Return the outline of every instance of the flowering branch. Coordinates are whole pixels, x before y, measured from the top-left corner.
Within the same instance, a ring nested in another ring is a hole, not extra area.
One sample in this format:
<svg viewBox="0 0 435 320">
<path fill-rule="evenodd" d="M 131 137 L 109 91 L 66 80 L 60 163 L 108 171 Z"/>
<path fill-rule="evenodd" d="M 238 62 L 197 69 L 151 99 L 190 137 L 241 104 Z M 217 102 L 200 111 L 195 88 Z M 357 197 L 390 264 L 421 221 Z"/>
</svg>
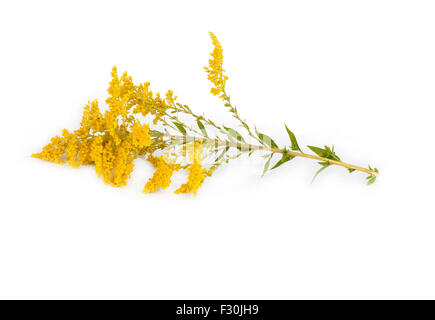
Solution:
<svg viewBox="0 0 435 320">
<path fill-rule="evenodd" d="M 214 47 L 209 64 L 205 69 L 208 78 L 212 84 L 211 93 L 219 97 L 232 116 L 246 132 L 249 139 L 254 140 L 255 144 L 251 143 L 235 129 L 224 125 L 218 125 L 208 117 L 194 113 L 187 105 L 179 103 L 171 90 L 167 92 L 165 98 L 161 98 L 159 93 L 154 94 L 150 89 L 150 82 L 134 85 L 131 77 L 125 72 L 119 77 L 115 66 L 112 71 L 112 78 L 108 90 L 109 96 L 106 100 L 108 108 L 102 113 L 96 100 L 85 106 L 80 127 L 75 131 L 62 130 L 62 135 L 53 137 L 40 153 L 34 154 L 34 157 L 61 164 L 66 163 L 74 167 L 85 165 L 94 165 L 98 175 L 103 177 L 104 182 L 113 186 L 122 186 L 126 184 L 134 168 L 133 160 L 139 157 L 145 157 L 156 169 L 153 175 L 145 185 L 144 192 L 152 192 L 169 187 L 173 173 L 182 169 L 188 172 L 187 182 L 176 189 L 175 193 L 197 193 L 205 178 L 212 175 L 213 171 L 222 164 L 246 154 L 250 156 L 257 151 L 262 151 L 266 160 L 262 175 L 297 157 L 306 158 L 318 161 L 321 167 L 314 177 L 331 165 L 343 166 L 350 172 L 359 171 L 367 174 L 368 185 L 374 183 L 379 173 L 377 168 L 365 168 L 343 162 L 334 151 L 334 147 L 321 147 L 307 146 L 314 154 L 302 151 L 293 132 L 285 125 L 290 142 L 289 146 L 280 147 L 268 135 L 261 133 L 241 118 L 225 89 L 228 78 L 223 67 L 223 50 L 215 35 L 210 33 Z M 282 157 L 271 166 L 271 161 L 274 154 Z M 204 162 L 205 157 L 214 157 L 208 167 Z M 187 116 L 191 121 L 183 121 L 181 116 Z M 152 123 L 146 123 L 151 117 Z"/>
</svg>

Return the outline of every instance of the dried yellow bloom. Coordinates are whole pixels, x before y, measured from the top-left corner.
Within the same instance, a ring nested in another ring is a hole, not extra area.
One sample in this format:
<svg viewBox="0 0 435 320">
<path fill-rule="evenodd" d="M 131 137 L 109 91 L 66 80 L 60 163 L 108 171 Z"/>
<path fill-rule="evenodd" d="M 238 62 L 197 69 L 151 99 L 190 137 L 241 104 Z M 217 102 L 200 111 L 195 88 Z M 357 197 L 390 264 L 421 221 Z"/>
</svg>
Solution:
<svg viewBox="0 0 435 320">
<path fill-rule="evenodd" d="M 206 72 L 208 76 L 208 80 L 215 86 L 211 88 L 211 94 L 218 96 L 222 99 L 224 99 L 224 93 L 226 80 L 229 78 L 225 75 L 225 71 L 222 66 L 223 66 L 223 49 L 220 43 L 215 35 L 210 31 L 210 37 L 211 37 L 214 48 L 213 52 L 211 54 L 212 59 L 209 59 L 209 67 L 205 67 Z"/>
<path fill-rule="evenodd" d="M 164 190 L 169 186 L 171 182 L 171 178 L 175 170 L 178 170 L 179 166 L 174 164 L 171 164 L 165 161 L 163 156 L 158 157 L 158 158 L 149 155 L 148 159 L 153 165 L 156 169 L 153 175 L 145 185 L 143 192 L 147 193 L 151 193 L 156 191 L 161 186 Z"/>
</svg>

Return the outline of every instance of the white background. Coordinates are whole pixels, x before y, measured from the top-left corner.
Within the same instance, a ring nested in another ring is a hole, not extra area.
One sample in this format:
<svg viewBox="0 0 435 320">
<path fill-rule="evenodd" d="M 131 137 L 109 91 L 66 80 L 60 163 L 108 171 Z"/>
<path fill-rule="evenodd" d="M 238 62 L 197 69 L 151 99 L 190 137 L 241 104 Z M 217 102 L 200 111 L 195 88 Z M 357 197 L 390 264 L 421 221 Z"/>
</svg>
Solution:
<svg viewBox="0 0 435 320">
<path fill-rule="evenodd" d="M 154 298 L 256 298 L 298 299 L 313 298 L 435 298 L 434 128 L 435 84 L 435 2 L 429 1 L 84 1 L 2 1 L 0 7 L 0 51 L 1 129 L 0 298 Z M 214 31 L 224 47 L 225 67 L 229 75 L 228 89 L 242 116 L 282 144 L 288 143 L 284 122 L 295 132 L 301 145 L 334 145 L 341 159 L 363 166 L 371 164 L 380 168 L 381 176 L 372 187 L 365 186 L 365 175 L 335 167 L 326 169 L 314 184 L 309 183 L 318 165 L 308 159 L 295 159 L 261 178 L 262 161 L 242 159 L 217 170 L 212 178 L 205 181 L 197 196 L 172 194 L 174 189 L 186 178 L 180 174 L 169 189 L 151 195 L 140 192 L 154 170 L 140 158 L 128 187 L 111 188 L 98 179 L 92 167 L 78 169 L 47 163 L 30 157 L 63 128 L 77 129 L 84 104 L 95 97 L 104 102 L 112 65 L 129 72 L 137 82 L 150 81 L 153 89 L 164 93 L 169 88 L 194 110 L 226 124 L 234 124 L 219 101 L 209 94 L 210 85 L 203 70 L 212 48 L 207 31 Z"/>
</svg>

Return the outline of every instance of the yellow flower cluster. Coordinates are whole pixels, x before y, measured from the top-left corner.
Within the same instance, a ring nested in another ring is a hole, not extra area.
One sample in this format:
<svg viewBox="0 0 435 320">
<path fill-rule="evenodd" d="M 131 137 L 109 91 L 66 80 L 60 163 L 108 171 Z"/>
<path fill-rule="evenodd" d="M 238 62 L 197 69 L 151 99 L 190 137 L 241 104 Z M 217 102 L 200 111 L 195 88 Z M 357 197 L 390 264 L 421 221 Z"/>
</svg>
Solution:
<svg viewBox="0 0 435 320">
<path fill-rule="evenodd" d="M 202 150 L 202 146 L 200 142 L 194 142 L 193 148 L 190 149 L 190 154 L 189 154 L 191 162 L 192 162 L 187 169 L 189 173 L 187 183 L 181 185 L 175 192 L 176 194 L 193 192 L 194 195 L 196 195 L 198 190 L 201 186 L 206 176 L 210 176 L 212 173 L 212 169 L 208 170 L 202 167 L 201 165 L 203 158 Z"/>
<path fill-rule="evenodd" d="M 139 120 L 132 116 L 131 110 L 134 105 L 145 115 L 150 112 L 154 114 L 149 91 L 146 85 L 135 86 L 131 78 L 125 72 L 120 79 L 115 66 L 112 71 L 112 80 L 108 89 L 109 95 L 106 101 L 108 108 L 103 115 L 100 111 L 97 100 L 85 105 L 80 128 L 71 133 L 64 128 L 61 137 L 55 136 L 48 145 L 43 148 L 42 152 L 33 155 L 33 157 L 62 164 L 66 161 L 73 167 L 77 167 L 81 165 L 94 164 L 98 175 L 103 177 L 105 183 L 115 186 L 121 186 L 126 184 L 134 167 L 133 159 L 152 143 L 148 124 L 141 124 Z M 143 100 L 144 95 L 148 97 L 147 101 Z M 156 102 L 161 105 L 160 99 Z"/>
<path fill-rule="evenodd" d="M 122 186 L 126 184 L 134 168 L 133 160 L 140 155 L 148 155 L 147 160 L 151 162 L 156 169 L 153 175 L 144 186 L 144 193 L 154 192 L 160 188 L 166 189 L 170 184 L 173 173 L 182 167 L 161 155 L 159 158 L 152 155 L 156 150 L 166 148 L 162 135 L 156 134 L 152 140 L 149 125 L 141 123 L 137 116 L 141 114 L 144 118 L 151 114 L 152 124 L 156 125 L 161 121 L 162 125 L 173 127 L 166 120 L 176 121 L 177 128 L 183 127 L 173 115 L 178 109 L 175 96 L 171 90 L 167 91 L 165 98 L 151 92 L 149 81 L 135 86 L 131 77 L 125 71 L 120 78 L 117 69 L 113 67 L 106 101 L 107 109 L 102 113 L 97 100 L 90 102 L 84 107 L 82 119 L 78 129 L 71 132 L 63 128 L 61 135 L 53 137 L 48 145 L 44 146 L 41 152 L 31 156 L 60 164 L 68 163 L 71 167 L 93 164 L 99 177 L 103 178 L 104 182 L 113 186 Z M 183 167 L 188 171 L 188 181 L 177 189 L 174 193 L 185 193 L 192 192 L 196 195 L 197 191 L 207 175 L 211 175 L 212 169 L 208 170 L 202 167 L 203 155 L 203 147 L 201 141 L 182 146 L 184 151 L 190 146 L 189 154 L 180 155 L 189 158 L 189 164 Z M 214 48 L 209 61 L 209 66 L 205 68 L 209 79 L 213 85 L 211 91 L 213 95 L 217 95 L 224 99 L 225 95 L 225 83 L 228 78 L 225 74 L 222 67 L 223 61 L 223 49 L 215 35 L 210 33 Z"/>
<path fill-rule="evenodd" d="M 164 156 L 154 157 L 153 152 L 162 147 L 162 139 L 158 137 L 153 141 L 150 135 L 150 129 L 148 124 L 142 124 L 135 114 L 139 114 L 145 117 L 150 113 L 153 117 L 153 124 L 159 122 L 167 113 L 167 109 L 174 105 L 176 98 L 170 90 L 166 93 L 166 98 L 162 99 L 158 93 L 154 95 L 149 88 L 149 83 L 134 85 L 131 77 L 124 73 L 120 78 L 114 66 L 108 90 L 109 96 L 106 101 L 108 107 L 106 111 L 102 113 L 96 100 L 89 103 L 84 107 L 83 115 L 79 128 L 73 132 L 63 129 L 62 135 L 53 137 L 48 145 L 44 146 L 41 152 L 31 156 L 60 164 L 67 163 L 74 168 L 84 165 L 94 164 L 97 175 L 103 178 L 105 183 L 114 186 L 125 186 L 134 168 L 133 160 L 138 156 L 148 154 L 148 159 L 156 169 L 153 175 L 145 185 L 144 192 L 148 193 L 157 191 L 160 187 L 164 189 L 170 185 L 173 173 L 181 168 L 179 164 L 165 160 Z M 201 168 L 202 152 L 200 144 L 195 143 L 190 156 L 191 164 L 186 167 L 189 173 L 188 182 L 178 189 L 176 193 L 192 191 L 195 195 L 205 176 L 211 172 Z"/>
<path fill-rule="evenodd" d="M 214 48 L 213 52 L 211 54 L 212 59 L 209 59 L 209 67 L 205 67 L 205 70 L 208 76 L 208 80 L 210 80 L 214 86 L 210 89 L 212 94 L 218 96 L 222 99 L 224 99 L 224 93 L 226 80 L 229 78 L 225 75 L 225 71 L 222 66 L 223 66 L 223 49 L 220 43 L 215 35 L 210 31 L 210 37 L 211 37 Z"/>
<path fill-rule="evenodd" d="M 32 155 L 33 157 L 38 158 L 56 163 L 63 164 L 65 161 L 61 158 L 67 149 L 68 144 L 67 142 L 64 138 L 59 136 L 54 136 L 56 137 L 51 138 L 50 142 L 48 145 L 44 146 L 42 152 L 35 154 Z"/>
<path fill-rule="evenodd" d="M 156 191 L 161 186 L 164 190 L 169 186 L 171 182 L 171 178 L 174 172 L 180 168 L 180 166 L 176 164 L 172 164 L 165 161 L 163 156 L 158 157 L 154 157 L 150 155 L 148 159 L 153 165 L 156 169 L 153 175 L 146 184 L 143 191 L 146 193 L 151 193 Z"/>
</svg>

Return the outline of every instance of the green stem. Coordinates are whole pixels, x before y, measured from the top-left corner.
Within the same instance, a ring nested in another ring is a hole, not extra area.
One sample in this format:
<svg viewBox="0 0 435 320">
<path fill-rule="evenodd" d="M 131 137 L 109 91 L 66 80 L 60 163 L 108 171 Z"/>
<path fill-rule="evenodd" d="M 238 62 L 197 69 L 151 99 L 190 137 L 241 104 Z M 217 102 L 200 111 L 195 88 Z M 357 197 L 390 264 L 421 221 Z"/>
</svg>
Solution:
<svg viewBox="0 0 435 320">
<path fill-rule="evenodd" d="M 225 146 L 252 151 L 263 151 L 275 153 L 281 153 L 281 154 L 285 152 L 289 155 L 295 157 L 299 157 L 311 159 L 323 162 L 327 162 L 331 164 L 331 165 L 335 165 L 359 171 L 364 172 L 372 176 L 378 176 L 379 174 L 373 170 L 354 165 L 347 163 L 341 161 L 333 160 L 315 155 L 305 153 L 301 152 L 290 151 L 286 149 L 272 148 L 265 146 L 255 145 L 247 143 L 239 142 L 232 142 L 225 140 L 216 139 L 210 138 L 197 138 L 188 136 L 170 135 L 166 134 L 156 131 L 150 131 L 151 135 L 162 136 L 167 137 L 172 139 L 182 141 L 186 141 L 199 140 L 212 142 L 216 145 Z"/>
</svg>

